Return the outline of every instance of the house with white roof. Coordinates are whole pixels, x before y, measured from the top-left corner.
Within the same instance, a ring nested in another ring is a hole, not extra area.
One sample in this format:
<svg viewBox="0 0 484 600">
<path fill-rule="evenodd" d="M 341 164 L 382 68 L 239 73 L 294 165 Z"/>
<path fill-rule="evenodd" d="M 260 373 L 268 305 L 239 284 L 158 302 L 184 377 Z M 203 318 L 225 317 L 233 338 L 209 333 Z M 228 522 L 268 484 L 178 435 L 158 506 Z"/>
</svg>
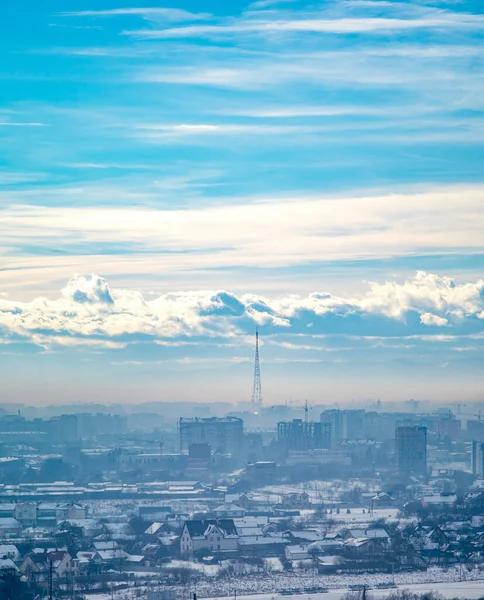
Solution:
<svg viewBox="0 0 484 600">
<path fill-rule="evenodd" d="M 0 544 L 0 559 L 10 559 L 17 562 L 20 558 L 20 554 L 16 546 L 12 544 Z"/>
</svg>

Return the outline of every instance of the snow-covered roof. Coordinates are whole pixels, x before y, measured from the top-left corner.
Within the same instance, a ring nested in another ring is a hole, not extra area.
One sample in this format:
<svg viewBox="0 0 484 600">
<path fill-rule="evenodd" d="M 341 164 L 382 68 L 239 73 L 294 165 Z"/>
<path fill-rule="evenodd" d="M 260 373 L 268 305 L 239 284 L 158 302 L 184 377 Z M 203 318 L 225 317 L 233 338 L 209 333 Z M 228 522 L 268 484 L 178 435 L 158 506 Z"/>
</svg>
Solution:
<svg viewBox="0 0 484 600">
<path fill-rule="evenodd" d="M 343 561 L 342 560 L 341 556 L 335 555 L 329 555 L 325 556 L 322 556 L 317 559 L 320 565 L 331 566 L 339 564 Z"/>
<path fill-rule="evenodd" d="M 456 502 L 457 496 L 454 494 L 444 496 L 440 495 L 431 495 L 423 496 L 422 501 L 426 504 L 453 504 Z"/>
<path fill-rule="evenodd" d="M 346 540 L 343 545 L 350 547 L 360 547 L 370 542 L 370 539 L 366 538 L 353 538 Z"/>
<path fill-rule="evenodd" d="M 127 553 L 120 549 L 114 549 L 112 550 L 102 550 L 97 552 L 97 553 L 102 559 L 106 561 L 116 559 L 123 559 L 128 557 Z"/>
<path fill-rule="evenodd" d="M 247 511 L 243 508 L 232 503 L 226 503 L 216 508 L 214 512 L 236 512 L 244 514 Z"/>
<path fill-rule="evenodd" d="M 318 532 L 313 530 L 296 530 L 294 531 L 290 531 L 290 532 L 293 537 L 303 539 L 309 541 L 316 541 L 322 539 L 323 536 Z"/>
<path fill-rule="evenodd" d="M 285 553 L 286 551 L 286 557 L 293 559 L 302 559 L 309 558 L 310 555 L 306 546 L 296 545 L 286 546 Z"/>
<path fill-rule="evenodd" d="M 154 535 L 161 530 L 164 524 L 160 522 L 153 522 L 146 530 L 144 533 L 148 535 Z"/>
<path fill-rule="evenodd" d="M 237 526 L 237 532 L 239 536 L 239 537 L 243 537 L 262 536 L 264 535 L 262 531 L 259 527 L 241 527 Z"/>
<path fill-rule="evenodd" d="M 136 563 L 140 563 L 146 558 L 142 555 L 128 555 L 126 558 L 127 562 Z"/>
<path fill-rule="evenodd" d="M 21 527 L 19 521 L 17 521 L 17 519 L 10 517 L 3 517 L 5 518 L 0 518 L 0 529 L 4 529 L 19 528 Z"/>
<path fill-rule="evenodd" d="M 109 541 L 97 541 L 93 542 L 93 545 L 96 550 L 112 550 L 117 549 L 118 545 L 115 541 L 111 540 Z"/>
<path fill-rule="evenodd" d="M 241 537 L 239 540 L 239 546 L 264 545 L 279 544 L 283 544 L 287 542 L 287 540 L 280 536 L 272 536 L 268 537 L 260 536 L 248 536 L 246 537 Z"/>
<path fill-rule="evenodd" d="M 16 555 L 20 554 L 16 546 L 12 544 L 3 544 L 1 545 L 0 546 L 0 558 L 3 558 L 1 557 L 11 554 Z"/>
<path fill-rule="evenodd" d="M 232 537 L 238 537 L 237 530 L 232 519 L 209 519 L 205 520 L 190 520 L 185 522 L 185 525 L 191 538 L 203 538 L 216 527 L 225 538 Z"/>
<path fill-rule="evenodd" d="M 368 528 L 365 533 L 365 536 L 369 538 L 385 539 L 389 539 L 389 535 L 385 529 L 381 528 Z"/>
<path fill-rule="evenodd" d="M 0 570 L 9 570 L 18 571 L 18 569 L 14 562 L 9 558 L 0 558 Z"/>
</svg>

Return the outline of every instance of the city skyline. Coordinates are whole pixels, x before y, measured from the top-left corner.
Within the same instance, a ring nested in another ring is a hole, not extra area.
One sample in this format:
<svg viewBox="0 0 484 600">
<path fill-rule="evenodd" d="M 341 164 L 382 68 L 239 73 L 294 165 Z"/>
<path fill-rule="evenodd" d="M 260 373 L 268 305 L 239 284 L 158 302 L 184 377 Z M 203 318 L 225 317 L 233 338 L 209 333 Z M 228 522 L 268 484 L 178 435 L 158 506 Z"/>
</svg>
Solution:
<svg viewBox="0 0 484 600">
<path fill-rule="evenodd" d="M 482 5 L 476 0 L 397 2 L 353 0 L 312 3 L 297 1 L 219 2 L 122 3 L 111 0 L 90 3 L 28 0 L 3 7 L 0 48 L 5 59 L 0 75 L 0 349 L 1 401 L 37 404 L 91 401 L 251 401 L 255 329 L 259 327 L 264 404 L 284 403 L 289 397 L 319 403 L 365 399 L 463 401 L 482 400 L 484 333 L 484 242 Z"/>
</svg>

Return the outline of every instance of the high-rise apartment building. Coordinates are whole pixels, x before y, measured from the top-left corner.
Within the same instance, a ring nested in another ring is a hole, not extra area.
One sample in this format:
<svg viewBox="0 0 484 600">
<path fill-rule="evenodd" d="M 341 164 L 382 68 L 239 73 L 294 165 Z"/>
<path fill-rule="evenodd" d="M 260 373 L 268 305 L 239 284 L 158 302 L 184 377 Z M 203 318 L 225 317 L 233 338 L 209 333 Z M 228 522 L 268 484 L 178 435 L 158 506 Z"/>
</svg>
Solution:
<svg viewBox="0 0 484 600">
<path fill-rule="evenodd" d="M 284 441 L 288 450 L 301 450 L 324 449 L 329 449 L 331 445 L 331 424 L 326 422 L 303 421 L 302 419 L 294 419 L 293 421 L 287 422 L 278 422 L 278 441 Z"/>
<path fill-rule="evenodd" d="M 322 412 L 320 418 L 321 422 L 331 424 L 332 437 L 335 442 L 352 439 L 362 439 L 366 437 L 365 424 L 365 419 L 366 415 L 365 410 L 361 409 L 342 410 L 338 409 L 330 409 Z"/>
<path fill-rule="evenodd" d="M 472 474 L 477 476 L 480 478 L 484 478 L 484 443 L 477 441 L 472 442 L 471 456 L 471 460 Z"/>
<path fill-rule="evenodd" d="M 179 421 L 180 451 L 187 454 L 190 445 L 209 443 L 214 453 L 231 454 L 235 455 L 241 452 L 243 441 L 243 420 L 237 417 L 211 418 L 185 418 L 181 417 Z"/>
<path fill-rule="evenodd" d="M 396 428 L 395 433 L 397 469 L 399 473 L 404 474 L 412 473 L 419 474 L 425 474 L 427 470 L 427 428 L 420 426 L 402 426 Z"/>
</svg>

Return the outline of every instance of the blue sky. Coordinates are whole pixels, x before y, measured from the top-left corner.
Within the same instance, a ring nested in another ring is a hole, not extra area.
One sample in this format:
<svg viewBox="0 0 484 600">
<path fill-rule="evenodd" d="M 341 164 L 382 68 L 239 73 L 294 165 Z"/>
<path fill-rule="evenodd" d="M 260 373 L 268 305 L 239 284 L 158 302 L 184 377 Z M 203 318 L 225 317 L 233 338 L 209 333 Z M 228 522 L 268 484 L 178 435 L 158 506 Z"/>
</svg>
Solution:
<svg viewBox="0 0 484 600">
<path fill-rule="evenodd" d="M 254 328 L 260 325 L 263 389 L 267 403 L 284 402 L 288 397 L 327 402 L 379 397 L 390 400 L 412 397 L 448 400 L 482 398 L 484 333 L 484 152 L 483 5 L 478 0 L 397 2 L 356 0 L 317 2 L 280 1 L 238 2 L 73 2 L 20 0 L 3 7 L 0 25 L 0 363 L 2 399 L 34 402 L 94 400 L 244 400 L 250 398 Z"/>
</svg>

